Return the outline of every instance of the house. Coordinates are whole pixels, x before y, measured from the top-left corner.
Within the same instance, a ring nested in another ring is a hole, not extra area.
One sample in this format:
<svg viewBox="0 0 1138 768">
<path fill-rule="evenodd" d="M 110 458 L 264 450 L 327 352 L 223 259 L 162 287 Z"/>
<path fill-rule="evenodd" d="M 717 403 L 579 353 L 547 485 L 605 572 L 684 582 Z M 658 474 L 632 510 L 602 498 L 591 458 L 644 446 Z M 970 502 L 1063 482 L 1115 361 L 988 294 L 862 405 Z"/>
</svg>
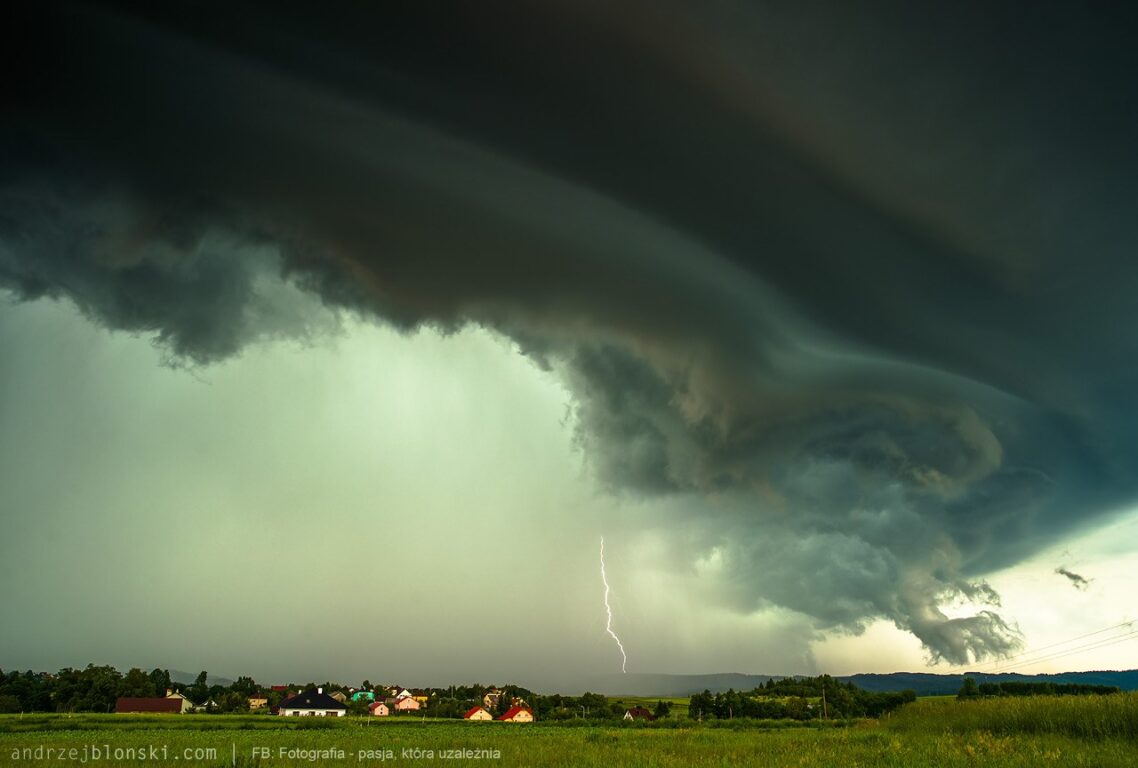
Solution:
<svg viewBox="0 0 1138 768">
<path fill-rule="evenodd" d="M 194 705 L 193 710 L 195 712 L 209 712 L 217 709 L 218 705 L 214 699 L 210 698 L 200 705 Z"/>
<path fill-rule="evenodd" d="M 146 713 L 165 714 L 179 714 L 183 712 L 181 700 L 175 698 L 155 697 L 142 698 L 138 697 L 122 697 L 117 699 L 114 713 L 123 714 L 142 714 Z"/>
<path fill-rule="evenodd" d="M 281 702 L 278 713 L 283 716 L 345 716 L 347 709 L 345 704 L 324 693 L 322 688 L 302 692 Z"/>
<path fill-rule="evenodd" d="M 381 702 L 374 702 L 369 705 L 369 711 L 372 716 L 387 716 L 390 714 L 390 710 L 385 702 L 379 701 Z"/>
<path fill-rule="evenodd" d="M 248 706 L 250 710 L 255 710 L 267 706 L 268 702 L 268 698 L 260 694 L 248 697 Z"/>
<path fill-rule="evenodd" d="M 353 701 L 360 701 L 364 700 L 371 702 L 375 700 L 375 695 L 372 691 L 359 690 L 352 694 L 351 699 Z"/>
<path fill-rule="evenodd" d="M 179 700 L 181 704 L 180 712 L 183 713 L 190 711 L 195 707 L 192 701 L 191 701 L 181 693 L 173 690 L 174 689 L 167 689 L 165 698 Z"/>
<path fill-rule="evenodd" d="M 623 719 L 626 720 L 640 720 L 653 721 L 655 718 L 653 714 L 647 709 L 643 707 L 633 707 L 626 710 Z"/>
<path fill-rule="evenodd" d="M 475 706 L 465 713 L 463 717 L 467 720 L 478 721 L 492 721 L 493 717 L 486 709 L 481 706 Z"/>
<path fill-rule="evenodd" d="M 420 709 L 421 703 L 411 696 L 404 696 L 402 697 L 397 697 L 394 701 L 392 708 L 395 711 L 416 711 Z"/>
<path fill-rule="evenodd" d="M 337 691 L 330 694 L 330 697 L 341 703 L 347 703 L 348 698 L 343 692 Z"/>
<path fill-rule="evenodd" d="M 492 688 L 483 695 L 483 707 L 489 710 L 495 709 L 499 704 L 500 699 L 504 692 L 497 688 Z"/>
<path fill-rule="evenodd" d="M 533 714 L 529 709 L 519 706 L 510 707 L 508 711 L 498 718 L 499 721 L 510 722 L 533 722 Z"/>
</svg>

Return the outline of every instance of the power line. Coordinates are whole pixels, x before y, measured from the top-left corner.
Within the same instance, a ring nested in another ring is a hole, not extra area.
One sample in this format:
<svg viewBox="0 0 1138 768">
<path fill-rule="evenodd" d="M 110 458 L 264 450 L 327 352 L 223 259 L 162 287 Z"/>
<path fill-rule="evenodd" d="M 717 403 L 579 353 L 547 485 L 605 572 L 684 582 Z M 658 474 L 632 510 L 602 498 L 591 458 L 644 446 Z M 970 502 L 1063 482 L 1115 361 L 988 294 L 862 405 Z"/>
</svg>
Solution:
<svg viewBox="0 0 1138 768">
<path fill-rule="evenodd" d="M 1015 666 L 1021 667 L 1034 665 L 1039 663 L 1082 653 L 1107 647 L 1138 638 L 1138 628 L 1125 634 L 1114 637 L 1104 639 L 1072 649 L 1062 651 L 1033 660 L 1024 662 Z"/>
<path fill-rule="evenodd" d="M 1033 656 L 1047 650 L 1070 644 L 1080 640 L 1098 635 L 1124 627 L 1131 627 L 1135 624 L 1134 620 L 1127 620 L 1111 626 L 1061 641 L 1023 652 L 1011 657 L 987 662 L 980 666 L 995 670 L 1008 665 L 1015 665 L 1016 660 L 1021 660 L 1020 665 L 1034 663 L 1034 661 L 1025 661 L 1024 657 Z M 990 671 L 987 669 L 977 669 L 977 671 Z"/>
</svg>

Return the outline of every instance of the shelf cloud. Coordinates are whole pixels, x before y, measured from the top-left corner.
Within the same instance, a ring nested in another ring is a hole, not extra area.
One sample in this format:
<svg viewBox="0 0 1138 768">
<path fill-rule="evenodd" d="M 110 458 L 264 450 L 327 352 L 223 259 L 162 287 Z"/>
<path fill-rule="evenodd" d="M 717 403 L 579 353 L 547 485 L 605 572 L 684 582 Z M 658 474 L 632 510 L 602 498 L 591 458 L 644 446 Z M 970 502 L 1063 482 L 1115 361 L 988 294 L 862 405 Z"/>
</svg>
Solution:
<svg viewBox="0 0 1138 768">
<path fill-rule="evenodd" d="M 880 617 L 917 636 L 933 658 L 960 663 L 1011 653 L 1020 637 L 982 577 L 1106 519 L 1137 496 L 1135 248 L 1138 152 L 1129 45 L 1136 21 L 1062 6 L 941 10 L 888 9 L 870 19 L 852 6 L 571 2 L 344 6 L 262 13 L 221 4 L 28 7 L 6 30 L 8 98 L 0 131 L 0 283 L 19 298 L 66 297 L 99 325 L 153 335 L 176 363 L 211 364 L 265 338 L 317 338 L 329 325 L 314 301 L 404 328 L 483 326 L 513 339 L 527 357 L 564 379 L 573 395 L 576 438 L 597 478 L 614 494 L 675 497 L 676 555 L 691 568 L 714 551 L 722 603 L 744 613 L 774 605 L 807 615 L 819 630 L 856 632 Z M 969 616 L 945 610 L 954 601 L 975 606 Z"/>
</svg>

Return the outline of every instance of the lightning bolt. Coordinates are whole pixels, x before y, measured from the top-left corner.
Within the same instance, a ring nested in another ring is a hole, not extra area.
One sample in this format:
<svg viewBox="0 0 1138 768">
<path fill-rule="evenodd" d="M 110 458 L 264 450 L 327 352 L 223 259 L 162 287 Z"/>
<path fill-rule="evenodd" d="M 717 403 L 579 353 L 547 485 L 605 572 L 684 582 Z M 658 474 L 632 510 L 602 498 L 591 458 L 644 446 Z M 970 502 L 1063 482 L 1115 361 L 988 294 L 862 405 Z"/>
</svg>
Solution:
<svg viewBox="0 0 1138 768">
<path fill-rule="evenodd" d="M 622 673 L 626 673 L 627 656 L 621 640 L 614 631 L 612 627 L 612 610 L 609 601 L 610 588 L 608 583 L 605 569 L 604 552 L 604 540 L 602 535 L 600 542 L 600 569 L 602 580 L 604 584 L 604 603 L 607 615 L 607 620 L 606 631 L 615 641 L 622 655 Z"/>
</svg>

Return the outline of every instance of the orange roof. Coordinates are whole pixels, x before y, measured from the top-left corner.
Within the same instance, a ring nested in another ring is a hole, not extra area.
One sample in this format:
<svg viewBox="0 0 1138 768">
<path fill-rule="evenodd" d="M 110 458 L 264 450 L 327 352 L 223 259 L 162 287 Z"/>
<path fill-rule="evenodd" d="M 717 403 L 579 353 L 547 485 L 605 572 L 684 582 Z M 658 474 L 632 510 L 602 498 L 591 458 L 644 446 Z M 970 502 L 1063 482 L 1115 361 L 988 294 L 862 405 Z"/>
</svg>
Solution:
<svg viewBox="0 0 1138 768">
<path fill-rule="evenodd" d="M 463 715 L 464 719 L 468 719 L 478 712 L 480 711 L 484 711 L 483 707 L 479 706 L 474 706 Z"/>
<path fill-rule="evenodd" d="M 525 707 L 517 706 L 513 706 L 504 714 L 497 719 L 503 721 L 512 719 L 518 714 L 523 711 L 529 713 L 532 717 L 532 711 Z"/>
</svg>

